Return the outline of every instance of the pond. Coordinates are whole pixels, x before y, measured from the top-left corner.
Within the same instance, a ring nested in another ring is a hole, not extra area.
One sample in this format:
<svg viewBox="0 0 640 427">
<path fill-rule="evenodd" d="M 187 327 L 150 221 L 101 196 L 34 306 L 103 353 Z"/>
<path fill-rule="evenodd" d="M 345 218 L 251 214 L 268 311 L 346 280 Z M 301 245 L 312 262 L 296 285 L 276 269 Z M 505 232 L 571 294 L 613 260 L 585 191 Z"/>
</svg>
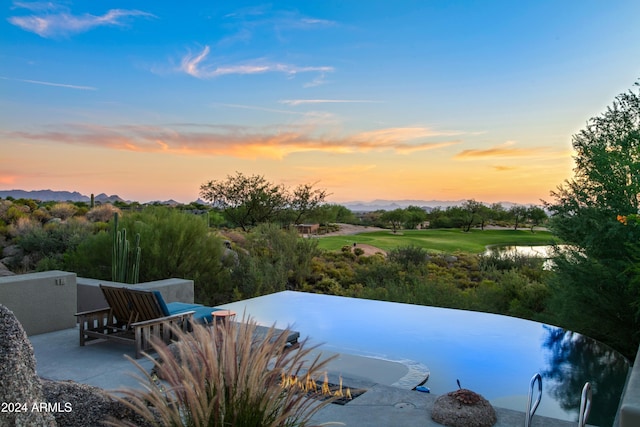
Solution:
<svg viewBox="0 0 640 427">
<path fill-rule="evenodd" d="M 424 365 L 431 372 L 427 385 L 436 395 L 457 389 L 456 379 L 460 379 L 462 386 L 484 395 L 493 405 L 525 412 L 530 380 L 536 372 L 543 376 L 543 398 L 536 414 L 577 422 L 581 392 L 585 382 L 590 381 L 594 390 L 592 411 L 588 421 L 591 425 L 610 427 L 613 423 L 630 364 L 623 356 L 605 345 L 582 335 L 549 325 L 506 316 L 460 310 L 288 291 L 286 291 L 225 305 L 239 313 L 245 312 L 261 324 L 282 327 L 290 326 L 313 343 L 323 343 L 321 349 L 402 362 L 408 365 Z"/>
<path fill-rule="evenodd" d="M 554 247 L 549 245 L 531 246 L 496 245 L 488 246 L 484 254 L 488 256 L 492 255 L 511 256 L 517 255 L 531 257 L 550 258 Z M 562 248 L 563 244 L 558 247 Z"/>
</svg>

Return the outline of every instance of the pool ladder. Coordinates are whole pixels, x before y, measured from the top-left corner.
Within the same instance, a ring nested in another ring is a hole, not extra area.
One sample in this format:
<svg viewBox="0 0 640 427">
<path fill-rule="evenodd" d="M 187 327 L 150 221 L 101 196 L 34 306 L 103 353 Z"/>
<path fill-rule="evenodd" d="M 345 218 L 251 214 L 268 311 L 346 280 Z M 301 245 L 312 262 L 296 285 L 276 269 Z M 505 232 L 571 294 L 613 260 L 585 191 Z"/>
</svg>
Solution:
<svg viewBox="0 0 640 427">
<path fill-rule="evenodd" d="M 578 421 L 578 427 L 585 427 L 588 417 L 590 413 L 592 401 L 592 390 L 590 382 L 586 382 L 583 388 L 581 398 L 580 409 Z"/>
<path fill-rule="evenodd" d="M 542 396 L 542 376 L 538 373 L 531 378 L 527 405 L 525 415 L 525 420 L 524 427 L 531 427 L 531 422 L 537 408 L 540 403 Z M 535 403 L 533 403 L 533 395 L 534 389 L 536 382 L 538 385 L 538 394 Z"/>
<path fill-rule="evenodd" d="M 530 385 L 524 424 L 525 427 L 530 427 L 535 412 L 540 403 L 542 396 L 542 376 L 538 373 L 531 378 Z M 592 390 L 590 382 L 586 382 L 582 391 L 578 421 L 578 427 L 585 427 L 590 413 L 592 402 Z M 538 394 L 534 403 L 533 401 L 533 396 L 536 383 L 538 384 Z"/>
</svg>

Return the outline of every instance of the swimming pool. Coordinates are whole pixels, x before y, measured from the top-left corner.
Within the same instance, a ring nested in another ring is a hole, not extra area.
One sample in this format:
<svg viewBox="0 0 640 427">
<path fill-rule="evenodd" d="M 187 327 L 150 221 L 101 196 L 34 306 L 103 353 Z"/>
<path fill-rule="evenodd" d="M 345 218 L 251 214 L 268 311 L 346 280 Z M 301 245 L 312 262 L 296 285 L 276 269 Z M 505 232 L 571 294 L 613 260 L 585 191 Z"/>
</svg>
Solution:
<svg viewBox="0 0 640 427">
<path fill-rule="evenodd" d="M 310 343 L 323 343 L 321 349 L 397 361 L 422 364 L 428 367 L 430 375 L 427 385 L 433 393 L 441 394 L 457 389 L 456 379 L 465 387 L 480 393 L 496 406 L 525 411 L 530 379 L 536 372 L 543 376 L 543 397 L 536 414 L 577 422 L 581 391 L 585 382 L 591 382 L 593 390 L 593 403 L 589 424 L 605 427 L 612 426 L 630 365 L 623 356 L 603 344 L 582 335 L 544 324 L 506 316 L 459 310 L 289 291 L 285 291 L 225 305 L 239 314 L 245 313 L 261 324 L 291 327 L 310 339 Z"/>
</svg>

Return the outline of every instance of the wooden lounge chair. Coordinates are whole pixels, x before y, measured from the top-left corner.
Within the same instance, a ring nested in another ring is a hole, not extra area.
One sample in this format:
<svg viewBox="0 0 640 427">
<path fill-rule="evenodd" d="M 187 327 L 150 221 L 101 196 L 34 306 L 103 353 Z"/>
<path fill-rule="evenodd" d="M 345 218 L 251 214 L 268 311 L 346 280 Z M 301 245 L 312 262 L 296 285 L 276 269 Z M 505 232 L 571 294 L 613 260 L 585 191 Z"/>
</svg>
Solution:
<svg viewBox="0 0 640 427">
<path fill-rule="evenodd" d="M 160 291 L 151 291 L 122 287 L 99 285 L 109 306 L 108 308 L 78 313 L 76 314 L 80 325 L 80 346 L 84 346 L 87 342 L 97 340 L 111 340 L 124 343 L 135 344 L 135 357 L 140 358 L 143 351 L 150 351 L 152 337 L 157 337 L 168 343 L 173 339 L 172 327 L 176 327 L 184 331 L 188 331 L 193 323 L 209 324 L 213 322 L 212 312 L 222 309 L 181 302 L 165 303 Z M 290 331 L 286 341 L 290 344 L 294 344 L 298 341 L 300 334 L 295 331 Z M 262 336 L 266 334 L 267 327 L 257 327 L 257 335 Z"/>
<path fill-rule="evenodd" d="M 130 344 L 135 344 L 135 357 L 140 358 L 143 352 L 151 349 L 151 337 L 157 337 L 168 343 L 173 337 L 171 326 L 187 331 L 191 322 L 195 322 L 194 317 L 196 310 L 189 310 L 184 308 L 189 306 L 198 307 L 194 305 L 184 304 L 181 311 L 173 313 L 163 311 L 164 300 L 160 303 L 161 296 L 159 292 L 135 290 L 129 288 L 100 285 L 102 291 L 110 307 L 102 309 L 77 313 L 80 329 L 80 346 L 84 346 L 87 342 L 97 340 L 110 340 Z M 200 306 L 199 311 L 208 310 L 210 315 L 212 308 Z"/>
</svg>

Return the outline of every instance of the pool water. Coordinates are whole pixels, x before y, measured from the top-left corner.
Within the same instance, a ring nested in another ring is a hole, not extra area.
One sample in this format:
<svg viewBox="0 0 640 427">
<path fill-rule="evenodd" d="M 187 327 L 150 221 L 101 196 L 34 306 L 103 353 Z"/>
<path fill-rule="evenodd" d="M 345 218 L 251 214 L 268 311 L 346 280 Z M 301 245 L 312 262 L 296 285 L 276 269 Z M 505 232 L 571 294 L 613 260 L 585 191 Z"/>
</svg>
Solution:
<svg viewBox="0 0 640 427">
<path fill-rule="evenodd" d="M 593 401 L 589 424 L 604 427 L 612 426 L 630 365 L 628 360 L 607 346 L 582 335 L 544 324 L 506 316 L 468 311 L 289 291 L 285 291 L 222 306 L 250 316 L 259 323 L 283 328 L 288 326 L 300 332 L 302 338 L 309 337 L 310 344 L 322 343 L 321 349 L 402 362 L 411 365 L 421 364 L 429 368 L 430 377 L 426 385 L 437 395 L 457 389 L 456 380 L 460 380 L 462 386 L 481 394 L 496 406 L 525 411 L 530 381 L 534 374 L 541 373 L 543 380 L 543 398 L 535 414 L 577 422 L 582 388 L 587 381 L 592 383 Z"/>
</svg>

